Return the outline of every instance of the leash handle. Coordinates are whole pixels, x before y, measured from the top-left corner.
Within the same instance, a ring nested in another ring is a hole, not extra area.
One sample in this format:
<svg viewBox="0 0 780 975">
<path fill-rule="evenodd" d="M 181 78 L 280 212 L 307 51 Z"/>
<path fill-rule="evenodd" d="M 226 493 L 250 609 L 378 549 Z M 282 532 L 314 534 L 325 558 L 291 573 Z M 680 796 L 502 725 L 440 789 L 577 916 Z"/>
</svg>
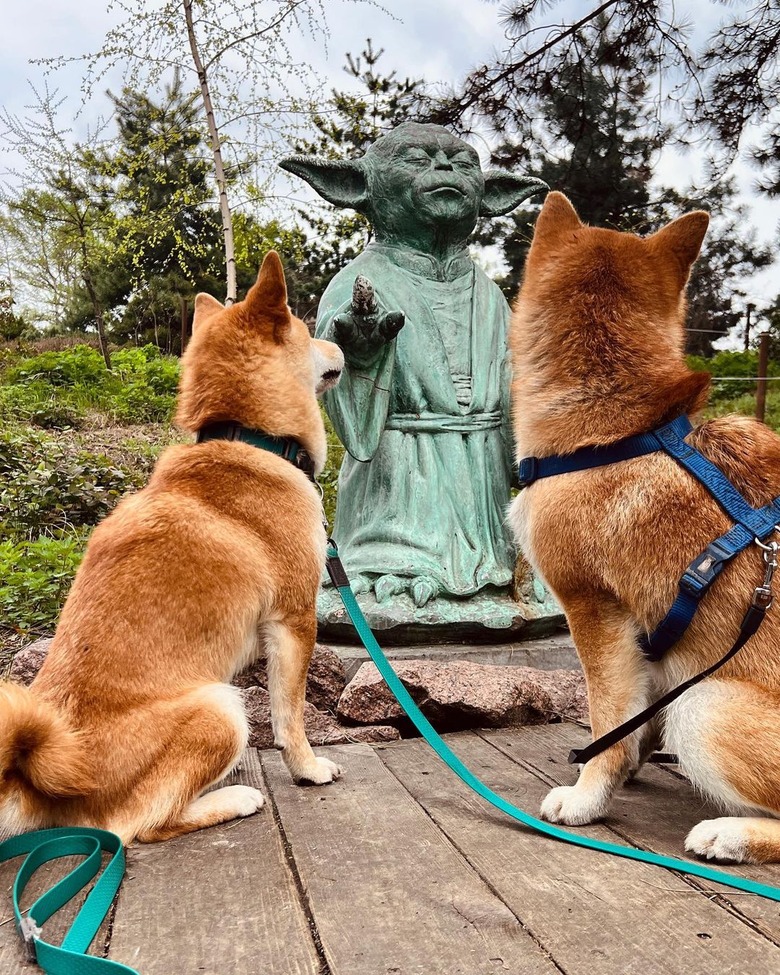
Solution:
<svg viewBox="0 0 780 975">
<path fill-rule="evenodd" d="M 647 851 L 598 840 L 554 826 L 529 815 L 493 791 L 474 775 L 452 751 L 431 725 L 398 677 L 382 651 L 364 617 L 348 582 L 337 587 L 347 613 L 364 647 L 397 700 L 419 732 L 440 758 L 455 774 L 479 796 L 514 820 L 542 834 L 577 846 L 658 866 L 758 895 L 774 901 L 780 901 L 780 889 L 772 886 L 714 869 L 698 863 L 664 856 Z M 336 545 L 329 539 L 327 554 L 327 566 L 331 579 L 347 579 Z"/>
<path fill-rule="evenodd" d="M 120 963 L 86 953 L 110 908 L 121 883 L 125 868 L 124 850 L 120 838 L 115 834 L 99 829 L 70 827 L 35 831 L 13 837 L 0 844 L 0 863 L 20 856 L 26 856 L 13 883 L 12 904 L 17 927 L 26 945 L 29 960 L 36 962 L 47 975 L 139 975 L 136 971 Z M 84 857 L 81 862 L 35 901 L 23 917 L 20 905 L 26 887 L 37 870 L 46 863 L 59 858 L 74 855 Z M 78 894 L 99 874 L 98 878 L 91 889 L 60 946 L 49 943 L 42 936 L 42 925 Z M 101 874 L 103 852 L 110 853 L 110 860 Z"/>
</svg>

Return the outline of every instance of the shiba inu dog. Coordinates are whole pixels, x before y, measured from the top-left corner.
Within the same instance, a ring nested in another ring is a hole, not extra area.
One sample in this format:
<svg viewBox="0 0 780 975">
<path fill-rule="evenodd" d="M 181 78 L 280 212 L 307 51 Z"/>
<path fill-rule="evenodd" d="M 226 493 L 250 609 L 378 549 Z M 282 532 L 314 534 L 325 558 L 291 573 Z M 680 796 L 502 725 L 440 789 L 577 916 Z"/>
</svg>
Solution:
<svg viewBox="0 0 780 975">
<path fill-rule="evenodd" d="M 316 635 L 315 600 L 324 563 L 326 541 L 318 492 L 306 473 L 282 457 L 241 440 L 205 439 L 201 442 L 171 447 L 162 455 L 146 489 L 128 497 L 95 529 L 67 600 L 46 661 L 31 687 L 0 686 L 0 823 L 19 829 L 74 825 L 98 826 L 117 832 L 124 841 L 158 841 L 256 812 L 265 801 L 258 790 L 237 784 L 201 795 L 239 762 L 249 730 L 238 690 L 228 684 L 232 676 L 262 653 L 267 654 L 274 736 L 294 781 L 327 784 L 341 774 L 335 763 L 315 757 L 305 735 L 303 716 L 306 674 Z M 270 252 L 245 300 L 228 308 L 203 293 L 196 298 L 193 337 L 184 357 L 177 420 L 186 430 L 201 431 L 220 421 L 296 443 L 319 472 L 326 458 L 326 437 L 316 395 L 338 382 L 344 359 L 337 345 L 311 339 L 304 323 L 290 314 L 281 260 Z"/>
<path fill-rule="evenodd" d="M 709 376 L 688 370 L 684 357 L 685 286 L 708 225 L 707 213 L 688 213 L 647 238 L 584 226 L 565 195 L 550 192 L 538 220 L 511 326 L 514 420 L 518 457 L 568 454 L 581 447 L 606 445 L 699 410 L 707 400 Z M 741 621 L 764 569 L 761 551 L 753 544 L 730 562 L 706 595 L 686 635 L 657 663 L 650 663 L 639 650 L 637 638 L 652 631 L 673 604 L 681 575 L 692 560 L 733 524 L 704 487 L 665 453 L 661 452 L 597 468 L 549 477 L 524 488 L 511 505 L 510 518 L 516 539 L 558 598 L 567 616 L 587 680 L 594 737 L 599 737 L 639 711 L 667 690 L 716 662 L 735 642 Z M 686 849 L 704 857 L 747 862 L 780 861 L 780 822 L 767 816 L 780 816 L 780 611 L 770 611 L 762 628 L 727 665 L 667 707 L 662 724 L 638 732 L 586 763 L 575 786 L 553 789 L 542 804 L 542 816 L 552 822 L 581 826 L 605 815 L 614 792 L 639 767 L 661 735 L 694 785 L 730 815 L 700 823 L 687 836 Z M 764 506 L 780 494 L 780 438 L 759 421 L 731 415 L 699 425 L 686 440 L 719 467 L 753 506 Z"/>
</svg>

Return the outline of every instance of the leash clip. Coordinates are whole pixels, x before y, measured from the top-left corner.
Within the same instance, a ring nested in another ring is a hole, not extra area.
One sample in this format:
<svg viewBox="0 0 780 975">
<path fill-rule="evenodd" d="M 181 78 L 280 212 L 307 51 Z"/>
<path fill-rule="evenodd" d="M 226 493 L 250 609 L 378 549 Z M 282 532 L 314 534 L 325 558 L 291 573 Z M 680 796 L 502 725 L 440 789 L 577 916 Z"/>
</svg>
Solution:
<svg viewBox="0 0 780 975">
<path fill-rule="evenodd" d="M 42 933 L 42 929 L 38 927 L 32 916 L 22 917 L 19 924 L 19 931 L 23 938 L 25 944 L 27 959 L 33 963 L 37 963 L 37 956 L 36 943 Z"/>
<path fill-rule="evenodd" d="M 777 556 L 780 545 L 773 541 L 766 545 L 756 538 L 756 542 L 762 550 L 766 568 L 763 583 L 755 589 L 752 601 L 753 607 L 766 611 L 770 608 L 773 602 L 773 595 L 772 586 L 774 574 L 778 566 Z"/>
</svg>

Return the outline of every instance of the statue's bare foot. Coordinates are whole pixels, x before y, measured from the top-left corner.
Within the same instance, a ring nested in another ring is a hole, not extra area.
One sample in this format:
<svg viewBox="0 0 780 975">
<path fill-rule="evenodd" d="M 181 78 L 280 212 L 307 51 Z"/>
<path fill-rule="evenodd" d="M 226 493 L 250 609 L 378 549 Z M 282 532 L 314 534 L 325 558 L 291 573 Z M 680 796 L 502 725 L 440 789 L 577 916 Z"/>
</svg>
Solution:
<svg viewBox="0 0 780 975">
<path fill-rule="evenodd" d="M 377 579 L 375 586 L 376 601 L 381 604 L 393 596 L 404 591 L 408 585 L 408 581 L 394 575 L 384 575 Z"/>
<path fill-rule="evenodd" d="M 373 587 L 373 579 L 367 576 L 359 574 L 350 579 L 350 585 L 352 590 L 355 595 L 360 595 L 371 591 Z"/>
<path fill-rule="evenodd" d="M 439 587 L 437 583 L 429 577 L 425 576 L 421 576 L 414 580 L 411 586 L 411 595 L 415 605 L 419 608 L 424 607 L 430 600 L 438 595 Z"/>
</svg>

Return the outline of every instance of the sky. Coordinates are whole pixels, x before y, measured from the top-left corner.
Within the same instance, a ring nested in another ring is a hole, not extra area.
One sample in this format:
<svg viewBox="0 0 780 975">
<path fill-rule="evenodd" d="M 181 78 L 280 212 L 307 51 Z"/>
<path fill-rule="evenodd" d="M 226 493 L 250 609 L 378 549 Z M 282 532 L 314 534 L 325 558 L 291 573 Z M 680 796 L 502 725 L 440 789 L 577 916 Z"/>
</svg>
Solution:
<svg viewBox="0 0 780 975">
<path fill-rule="evenodd" d="M 326 48 L 318 42 L 300 46 L 297 52 L 309 61 L 322 77 L 325 90 L 335 85 L 343 89 L 349 80 L 342 70 L 346 50 L 358 54 L 369 36 L 387 52 L 380 66 L 395 68 L 400 76 L 422 77 L 429 81 L 456 85 L 473 65 L 488 60 L 504 43 L 504 29 L 500 21 L 501 4 L 487 0 L 387 0 L 384 10 L 378 3 L 353 3 L 348 0 L 324 0 L 331 35 Z M 4 21 L 0 47 L 0 107 L 21 115 L 30 100 L 29 80 L 41 86 L 45 70 L 30 61 L 56 55 L 75 56 L 99 48 L 106 31 L 120 14 L 107 8 L 106 0 L 26 0 Z M 750 219 L 757 229 L 761 240 L 767 242 L 777 235 L 780 224 L 780 202 L 756 198 L 750 189 L 757 173 L 745 162 L 738 162 L 734 168 L 743 199 L 751 205 Z M 661 182 L 684 188 L 701 167 L 701 153 L 682 156 L 669 149 L 659 159 L 656 174 Z M 724 8 L 710 0 L 686 0 L 676 6 L 689 12 L 695 38 L 708 33 L 724 15 Z M 780 264 L 748 281 L 749 299 L 760 305 L 780 294 Z M 48 77 L 48 82 L 77 105 L 81 66 L 73 65 Z M 547 15 L 552 23 L 564 13 L 583 12 L 583 0 L 564 0 Z M 100 109 L 99 102 L 85 111 L 78 125 L 85 126 Z M 121 83 L 121 72 L 115 71 L 102 86 L 117 90 Z M 7 168 L 7 161 L 0 152 L 0 170 Z"/>
</svg>

